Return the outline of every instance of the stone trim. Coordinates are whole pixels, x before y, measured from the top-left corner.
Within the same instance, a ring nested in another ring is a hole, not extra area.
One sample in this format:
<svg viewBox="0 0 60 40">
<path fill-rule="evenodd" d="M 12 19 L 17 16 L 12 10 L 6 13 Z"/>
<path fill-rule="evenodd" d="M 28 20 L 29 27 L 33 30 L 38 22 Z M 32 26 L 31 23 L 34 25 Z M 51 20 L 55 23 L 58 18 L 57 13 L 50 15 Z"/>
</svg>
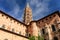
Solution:
<svg viewBox="0 0 60 40">
<path fill-rule="evenodd" d="M 5 29 L 0 28 L 0 30 L 13 34 L 18 36 L 23 37 L 28 39 L 30 38 L 25 36 L 12 32 L 13 31 L 9 31 Z"/>
</svg>

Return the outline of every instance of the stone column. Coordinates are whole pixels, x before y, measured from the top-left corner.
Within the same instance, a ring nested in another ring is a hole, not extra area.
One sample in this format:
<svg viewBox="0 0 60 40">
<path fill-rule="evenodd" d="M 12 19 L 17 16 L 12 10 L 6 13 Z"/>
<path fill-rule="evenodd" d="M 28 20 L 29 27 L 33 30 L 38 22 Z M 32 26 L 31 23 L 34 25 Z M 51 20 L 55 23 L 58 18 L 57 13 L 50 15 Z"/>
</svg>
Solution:
<svg viewBox="0 0 60 40">
<path fill-rule="evenodd" d="M 51 26 L 46 24 L 47 29 L 49 37 L 49 40 L 52 40 L 51 30 Z"/>
</svg>

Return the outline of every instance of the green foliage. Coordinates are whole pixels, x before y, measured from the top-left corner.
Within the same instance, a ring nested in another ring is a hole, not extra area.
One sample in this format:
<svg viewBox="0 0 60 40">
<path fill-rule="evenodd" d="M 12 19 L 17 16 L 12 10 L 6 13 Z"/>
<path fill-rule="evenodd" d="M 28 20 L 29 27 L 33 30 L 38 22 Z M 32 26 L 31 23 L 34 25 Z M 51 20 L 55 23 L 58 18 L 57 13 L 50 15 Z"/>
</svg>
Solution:
<svg viewBox="0 0 60 40">
<path fill-rule="evenodd" d="M 44 40 L 44 38 L 39 36 L 38 34 L 38 40 Z"/>
<path fill-rule="evenodd" d="M 37 37 L 37 40 L 44 40 L 44 38 L 39 36 L 38 34 L 38 37 L 33 36 L 29 37 L 29 40 L 36 40 Z"/>
<path fill-rule="evenodd" d="M 39 34 L 38 36 L 38 40 L 41 40 Z"/>
<path fill-rule="evenodd" d="M 29 40 L 35 40 L 35 36 L 31 36 L 30 38 L 29 36 Z"/>
</svg>

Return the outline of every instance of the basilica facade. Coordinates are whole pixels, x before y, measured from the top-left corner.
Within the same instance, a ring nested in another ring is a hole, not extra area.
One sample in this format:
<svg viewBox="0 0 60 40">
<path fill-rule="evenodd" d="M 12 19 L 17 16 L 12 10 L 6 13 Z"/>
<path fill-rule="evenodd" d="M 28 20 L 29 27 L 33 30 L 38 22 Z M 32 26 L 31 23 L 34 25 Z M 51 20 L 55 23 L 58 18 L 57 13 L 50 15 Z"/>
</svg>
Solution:
<svg viewBox="0 0 60 40">
<path fill-rule="evenodd" d="M 11 16 L 0 10 L 0 40 L 29 40 L 29 37 L 32 36 L 36 36 L 40 35 L 40 36 L 44 37 L 44 40 L 60 40 L 60 15 L 59 11 L 56 11 L 47 16 L 42 18 L 38 20 L 33 20 L 32 15 L 32 10 L 27 2 L 27 5 L 24 10 L 24 13 L 23 22 L 20 21 Z"/>
</svg>

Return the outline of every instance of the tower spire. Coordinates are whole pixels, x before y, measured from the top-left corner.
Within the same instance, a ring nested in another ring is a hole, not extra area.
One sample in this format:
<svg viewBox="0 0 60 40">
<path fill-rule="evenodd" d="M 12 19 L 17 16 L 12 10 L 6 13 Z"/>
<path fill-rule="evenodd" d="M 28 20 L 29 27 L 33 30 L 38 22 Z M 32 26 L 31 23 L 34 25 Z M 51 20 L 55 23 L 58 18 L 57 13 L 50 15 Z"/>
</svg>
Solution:
<svg viewBox="0 0 60 40">
<path fill-rule="evenodd" d="M 32 9 L 30 7 L 28 2 L 27 1 L 26 7 L 24 11 L 24 16 L 23 20 L 24 18 L 23 22 L 27 25 L 29 25 L 32 20 Z"/>
<path fill-rule="evenodd" d="M 29 3 L 27 1 L 27 6 L 25 7 L 29 7 Z"/>
</svg>

